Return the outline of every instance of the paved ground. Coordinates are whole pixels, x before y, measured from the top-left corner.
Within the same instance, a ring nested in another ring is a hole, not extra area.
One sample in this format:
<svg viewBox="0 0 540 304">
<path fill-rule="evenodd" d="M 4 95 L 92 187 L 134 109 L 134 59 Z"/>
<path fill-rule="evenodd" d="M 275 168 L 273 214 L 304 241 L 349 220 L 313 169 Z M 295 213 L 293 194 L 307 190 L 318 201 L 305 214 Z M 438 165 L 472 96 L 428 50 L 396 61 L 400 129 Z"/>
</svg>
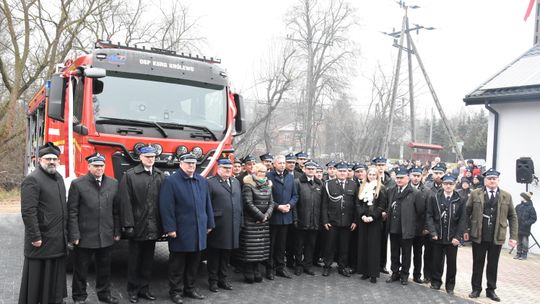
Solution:
<svg viewBox="0 0 540 304">
<path fill-rule="evenodd" d="M 402 286 L 396 283 L 388 284 L 384 282 L 385 275 L 375 284 L 360 280 L 358 274 L 348 279 L 334 273 L 328 277 L 320 276 L 320 269 L 316 269 L 318 276 L 310 277 L 303 275 L 290 280 L 281 278 L 271 281 L 250 285 L 243 283 L 241 275 L 232 274 L 233 291 L 222 291 L 215 294 L 207 290 L 206 275 L 202 272 L 197 284 L 203 294 L 208 298 L 202 301 L 185 299 L 185 303 L 333 303 L 386 303 L 390 302 L 427 303 L 471 303 L 467 297 L 470 288 L 471 256 L 470 247 L 463 247 L 458 254 L 458 274 L 456 290 L 456 296 L 448 296 L 445 292 L 433 291 L 426 286 L 412 283 L 408 286 Z M 0 214 L 0 277 L 0 304 L 17 302 L 23 258 L 22 253 L 22 243 L 23 227 L 20 214 Z M 533 256 L 527 261 L 514 261 L 505 249 L 501 255 L 499 270 L 498 293 L 504 303 L 532 303 L 540 301 L 540 295 L 536 293 L 540 288 L 540 257 Z M 160 244 L 157 251 L 154 272 L 154 282 L 151 288 L 158 299 L 155 304 L 168 303 L 167 268 L 166 258 L 167 254 L 166 244 Z M 119 244 L 113 259 L 113 294 L 121 299 L 121 303 L 129 303 L 126 299 L 125 285 L 126 269 L 126 245 Z M 93 282 L 90 282 L 88 303 L 98 303 L 93 287 Z M 483 295 L 479 302 L 484 303 L 492 302 Z M 72 284 L 68 275 L 68 287 Z M 141 300 L 140 303 L 152 303 Z M 73 302 L 68 298 L 68 304 Z"/>
</svg>

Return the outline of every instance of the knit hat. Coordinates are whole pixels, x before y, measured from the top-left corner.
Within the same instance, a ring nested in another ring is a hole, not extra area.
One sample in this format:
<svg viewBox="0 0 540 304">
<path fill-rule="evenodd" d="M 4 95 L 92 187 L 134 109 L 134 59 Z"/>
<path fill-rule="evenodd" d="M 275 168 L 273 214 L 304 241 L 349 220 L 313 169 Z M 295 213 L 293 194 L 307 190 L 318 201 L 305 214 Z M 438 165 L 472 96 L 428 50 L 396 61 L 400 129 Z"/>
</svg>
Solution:
<svg viewBox="0 0 540 304">
<path fill-rule="evenodd" d="M 527 201 L 531 201 L 533 193 L 531 192 L 522 192 L 520 195 L 521 197 Z"/>
</svg>

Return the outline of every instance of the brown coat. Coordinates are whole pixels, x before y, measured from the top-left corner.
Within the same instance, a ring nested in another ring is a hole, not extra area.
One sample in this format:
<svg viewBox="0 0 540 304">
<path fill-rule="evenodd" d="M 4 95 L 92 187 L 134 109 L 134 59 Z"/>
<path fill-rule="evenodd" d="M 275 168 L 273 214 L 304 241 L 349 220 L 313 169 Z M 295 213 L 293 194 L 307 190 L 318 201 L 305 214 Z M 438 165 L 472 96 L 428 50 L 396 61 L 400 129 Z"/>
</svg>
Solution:
<svg viewBox="0 0 540 304">
<path fill-rule="evenodd" d="M 499 188 L 499 198 L 497 204 L 497 216 L 495 225 L 494 238 L 493 242 L 497 245 L 502 245 L 506 239 L 506 231 L 509 224 L 510 226 L 510 239 L 517 240 L 518 225 L 516 212 L 512 200 L 511 194 Z M 479 244 L 482 240 L 482 232 L 483 214 L 485 199 L 485 188 L 479 188 L 471 192 L 466 205 L 469 232 L 471 241 Z"/>
</svg>

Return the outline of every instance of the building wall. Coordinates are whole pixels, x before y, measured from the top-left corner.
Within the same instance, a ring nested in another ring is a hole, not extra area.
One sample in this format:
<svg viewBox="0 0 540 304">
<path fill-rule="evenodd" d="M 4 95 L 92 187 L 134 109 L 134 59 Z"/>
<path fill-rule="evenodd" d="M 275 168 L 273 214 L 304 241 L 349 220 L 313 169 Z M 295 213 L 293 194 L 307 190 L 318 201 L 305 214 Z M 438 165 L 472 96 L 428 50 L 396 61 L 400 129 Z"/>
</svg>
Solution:
<svg viewBox="0 0 540 304">
<path fill-rule="evenodd" d="M 531 157 L 535 165 L 536 176 L 540 176 L 540 101 L 537 102 L 529 102 L 500 104 L 491 106 L 499 113 L 499 123 L 498 154 L 496 164 L 497 170 L 501 172 L 500 181 L 500 187 L 505 190 L 510 192 L 515 205 L 520 203 L 520 193 L 525 191 L 527 185 L 516 182 L 516 160 L 521 157 Z M 528 190 L 534 192 L 533 201 L 539 217 L 539 221 L 532 226 L 532 232 L 535 236 L 540 241 L 540 186 L 531 184 Z M 488 131 L 486 164 L 487 168 L 491 167 L 492 159 L 494 126 L 494 115 L 490 113 Z M 540 254 L 540 248 L 536 246 L 530 250 L 534 253 Z M 534 240 L 530 238 L 530 245 L 534 244 Z"/>
</svg>

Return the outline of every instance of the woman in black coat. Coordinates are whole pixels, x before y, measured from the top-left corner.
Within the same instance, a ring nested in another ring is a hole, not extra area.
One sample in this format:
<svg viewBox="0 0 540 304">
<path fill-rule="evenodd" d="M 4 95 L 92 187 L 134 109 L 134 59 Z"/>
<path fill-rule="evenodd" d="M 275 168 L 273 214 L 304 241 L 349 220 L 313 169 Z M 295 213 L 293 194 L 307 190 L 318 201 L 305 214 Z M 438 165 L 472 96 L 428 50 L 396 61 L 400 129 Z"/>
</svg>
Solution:
<svg viewBox="0 0 540 304">
<path fill-rule="evenodd" d="M 375 167 L 370 167 L 367 172 L 366 180 L 362 181 L 362 186 L 360 187 L 356 209 L 358 226 L 358 253 L 357 272 L 362 275 L 363 280 L 370 278 L 371 283 L 376 283 L 379 272 L 382 222 L 381 217 L 382 212 L 385 208 L 386 196 L 386 190 L 381 181 L 378 171 Z"/>
<path fill-rule="evenodd" d="M 244 184 L 242 191 L 244 223 L 240 233 L 240 247 L 237 253 L 237 258 L 244 263 L 244 274 L 246 283 L 262 282 L 262 276 L 259 270 L 259 263 L 268 260 L 270 253 L 270 238 L 269 225 L 268 221 L 272 214 L 274 207 L 272 195 L 271 182 L 267 180 L 266 175 L 267 170 L 265 166 L 261 164 L 254 165 L 253 175 L 246 175 L 243 180 Z"/>
</svg>

